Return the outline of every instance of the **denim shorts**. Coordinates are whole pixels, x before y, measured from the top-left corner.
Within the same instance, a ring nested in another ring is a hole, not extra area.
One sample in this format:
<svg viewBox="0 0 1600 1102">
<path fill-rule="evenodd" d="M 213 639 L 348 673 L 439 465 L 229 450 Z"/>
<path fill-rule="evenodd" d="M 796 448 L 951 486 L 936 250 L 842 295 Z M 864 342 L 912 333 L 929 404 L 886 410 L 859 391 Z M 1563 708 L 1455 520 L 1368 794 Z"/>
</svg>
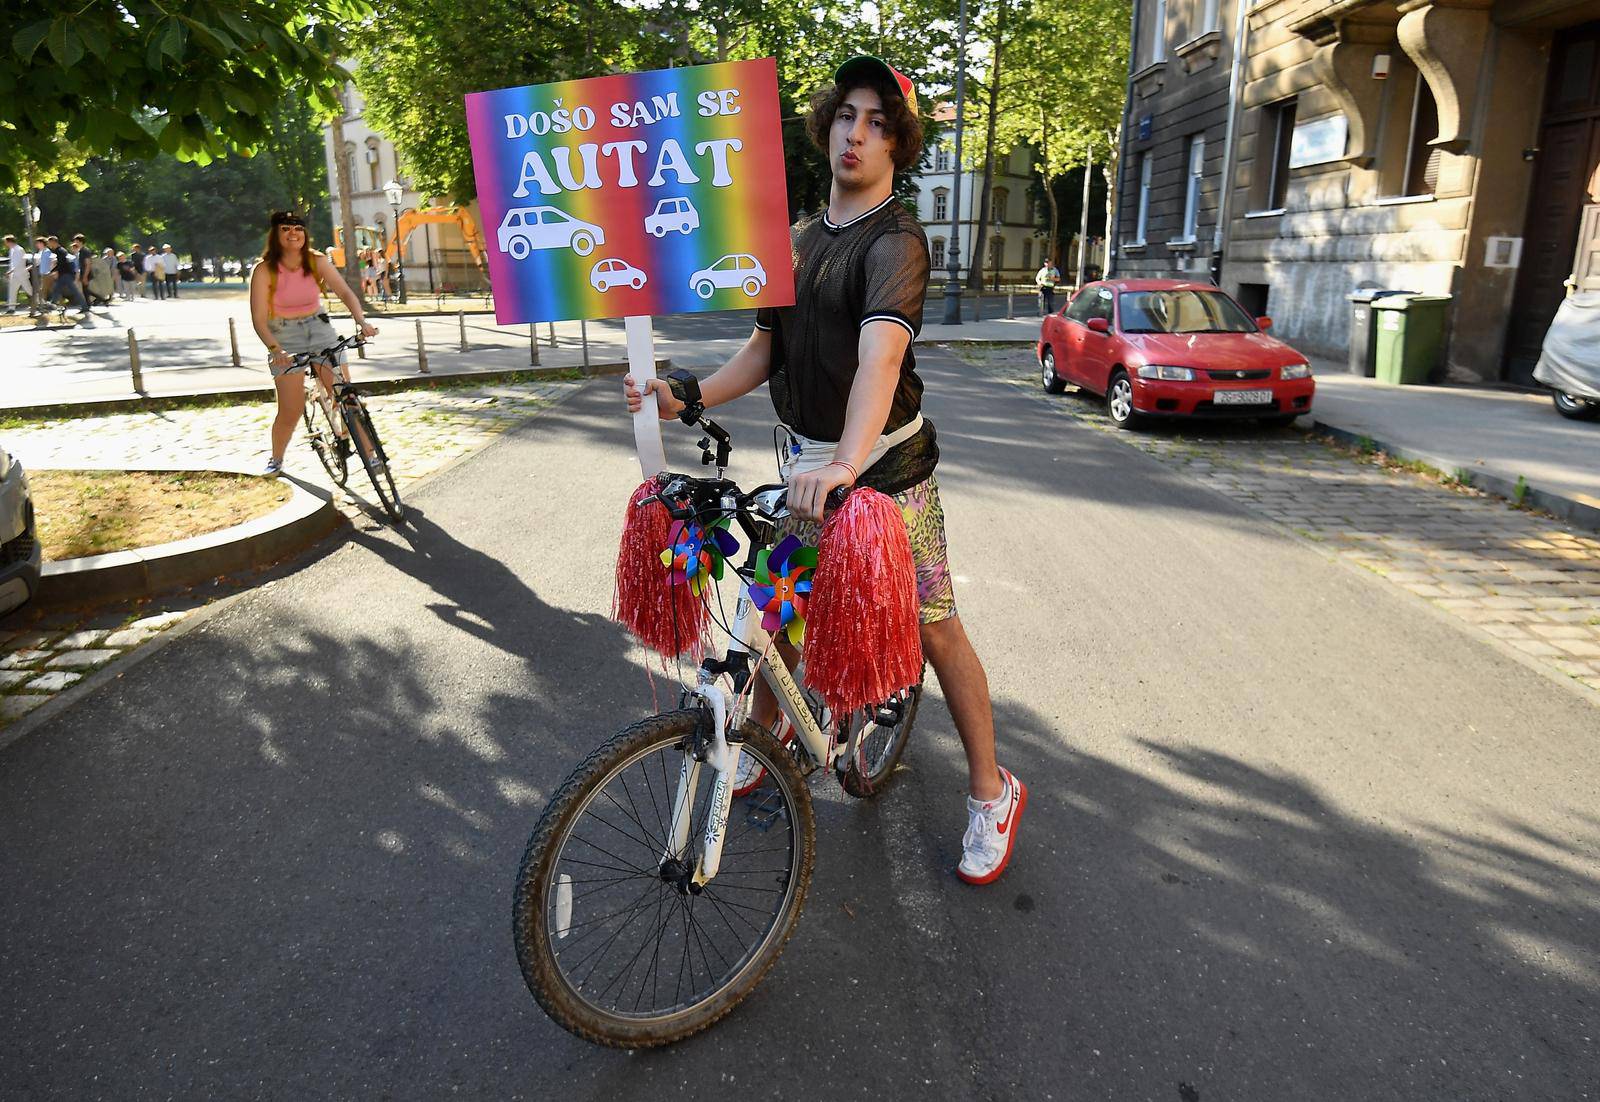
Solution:
<svg viewBox="0 0 1600 1102">
<path fill-rule="evenodd" d="M 291 355 L 319 352 L 336 344 L 339 339 L 327 313 L 320 313 L 296 318 L 272 317 L 268 322 L 269 331 L 280 346 Z M 269 365 L 269 371 L 275 377 L 286 375 L 304 369 L 296 367 L 277 368 Z M 336 358 L 341 366 L 345 361 L 345 354 L 341 351 Z"/>
</svg>

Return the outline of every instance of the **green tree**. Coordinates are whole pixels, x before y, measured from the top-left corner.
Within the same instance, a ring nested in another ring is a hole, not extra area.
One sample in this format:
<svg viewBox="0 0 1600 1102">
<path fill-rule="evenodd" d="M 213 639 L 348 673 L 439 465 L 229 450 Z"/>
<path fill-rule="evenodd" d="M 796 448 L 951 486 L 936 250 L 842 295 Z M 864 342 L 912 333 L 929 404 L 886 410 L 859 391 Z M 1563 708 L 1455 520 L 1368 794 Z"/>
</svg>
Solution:
<svg viewBox="0 0 1600 1102">
<path fill-rule="evenodd" d="M 366 14 L 365 0 L 187 0 L 180 6 L 157 0 L 133 0 L 65 5 L 45 0 L 9 0 L 0 76 L 0 189 L 20 190 L 17 166 L 25 161 L 48 166 L 61 136 L 84 151 L 144 160 L 162 152 L 201 163 L 232 148 L 251 148 L 268 137 L 269 117 L 289 86 L 308 98 L 317 111 L 331 111 L 345 75 L 333 59 L 344 26 Z"/>
</svg>

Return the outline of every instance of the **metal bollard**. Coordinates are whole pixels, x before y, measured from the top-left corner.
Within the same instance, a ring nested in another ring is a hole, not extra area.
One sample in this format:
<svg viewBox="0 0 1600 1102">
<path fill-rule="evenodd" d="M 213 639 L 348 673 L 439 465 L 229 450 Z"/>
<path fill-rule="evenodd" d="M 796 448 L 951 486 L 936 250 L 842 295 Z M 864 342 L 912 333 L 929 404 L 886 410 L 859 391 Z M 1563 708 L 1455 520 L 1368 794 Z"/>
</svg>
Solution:
<svg viewBox="0 0 1600 1102">
<path fill-rule="evenodd" d="M 231 315 L 228 320 L 229 324 L 232 364 L 236 368 L 242 367 L 235 320 Z"/>
<path fill-rule="evenodd" d="M 459 351 L 466 353 L 469 349 L 466 330 L 464 310 L 458 310 L 458 319 L 460 336 Z"/>
<path fill-rule="evenodd" d="M 981 321 L 982 317 L 982 304 L 983 298 L 981 289 L 974 296 L 973 322 Z"/>
<path fill-rule="evenodd" d="M 419 318 L 415 323 L 417 344 L 417 353 L 420 373 L 426 374 L 430 373 L 425 348 L 421 322 Z"/>
<path fill-rule="evenodd" d="M 540 354 L 535 323 L 530 323 L 529 336 L 530 366 L 538 366 L 540 363 Z"/>
<path fill-rule="evenodd" d="M 144 393 L 139 349 L 134 330 L 131 326 L 127 331 L 130 370 L 133 390 L 137 393 Z"/>
<path fill-rule="evenodd" d="M 580 319 L 580 329 L 582 345 L 583 361 L 583 368 L 585 376 L 589 373 L 590 363 L 589 343 L 587 333 L 587 323 L 586 319 Z"/>
<path fill-rule="evenodd" d="M 1007 315 L 1008 319 L 1013 319 L 1016 317 L 1014 299 L 1014 291 L 1007 291 Z"/>
<path fill-rule="evenodd" d="M 557 337 L 553 322 L 553 321 L 549 323 L 549 336 L 548 338 L 550 347 L 554 348 L 557 347 Z"/>
</svg>

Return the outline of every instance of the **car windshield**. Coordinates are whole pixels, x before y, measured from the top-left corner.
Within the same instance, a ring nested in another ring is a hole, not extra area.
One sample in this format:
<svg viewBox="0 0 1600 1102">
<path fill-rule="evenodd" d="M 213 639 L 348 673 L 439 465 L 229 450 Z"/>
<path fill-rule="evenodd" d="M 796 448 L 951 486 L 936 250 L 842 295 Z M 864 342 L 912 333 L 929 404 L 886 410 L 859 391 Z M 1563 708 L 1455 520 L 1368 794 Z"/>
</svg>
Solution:
<svg viewBox="0 0 1600 1102">
<path fill-rule="evenodd" d="M 1178 290 L 1126 291 L 1119 295 L 1123 331 L 1127 333 L 1192 333 L 1215 332 L 1245 333 L 1258 331 L 1256 323 L 1228 297 L 1218 292 L 1184 289 Z"/>
</svg>

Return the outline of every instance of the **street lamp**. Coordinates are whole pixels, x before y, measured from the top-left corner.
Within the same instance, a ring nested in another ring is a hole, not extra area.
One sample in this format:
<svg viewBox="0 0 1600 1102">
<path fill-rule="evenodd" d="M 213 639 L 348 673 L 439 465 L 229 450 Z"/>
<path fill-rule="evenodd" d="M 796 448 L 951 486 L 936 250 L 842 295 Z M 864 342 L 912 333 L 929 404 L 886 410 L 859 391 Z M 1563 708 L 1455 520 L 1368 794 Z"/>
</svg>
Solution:
<svg viewBox="0 0 1600 1102">
<path fill-rule="evenodd" d="M 956 123 L 955 127 L 950 246 L 947 252 L 947 280 L 944 291 L 945 301 L 943 324 L 962 325 L 959 280 L 960 227 L 965 61 L 967 18 L 966 0 L 960 0 L 956 65 Z"/>
<path fill-rule="evenodd" d="M 404 305 L 407 301 L 406 287 L 403 269 L 403 240 L 400 230 L 400 206 L 404 190 L 399 183 L 392 179 L 383 188 L 386 197 L 392 208 L 394 217 L 392 237 L 396 249 L 395 266 L 395 279 L 399 288 L 398 303 Z"/>
</svg>

